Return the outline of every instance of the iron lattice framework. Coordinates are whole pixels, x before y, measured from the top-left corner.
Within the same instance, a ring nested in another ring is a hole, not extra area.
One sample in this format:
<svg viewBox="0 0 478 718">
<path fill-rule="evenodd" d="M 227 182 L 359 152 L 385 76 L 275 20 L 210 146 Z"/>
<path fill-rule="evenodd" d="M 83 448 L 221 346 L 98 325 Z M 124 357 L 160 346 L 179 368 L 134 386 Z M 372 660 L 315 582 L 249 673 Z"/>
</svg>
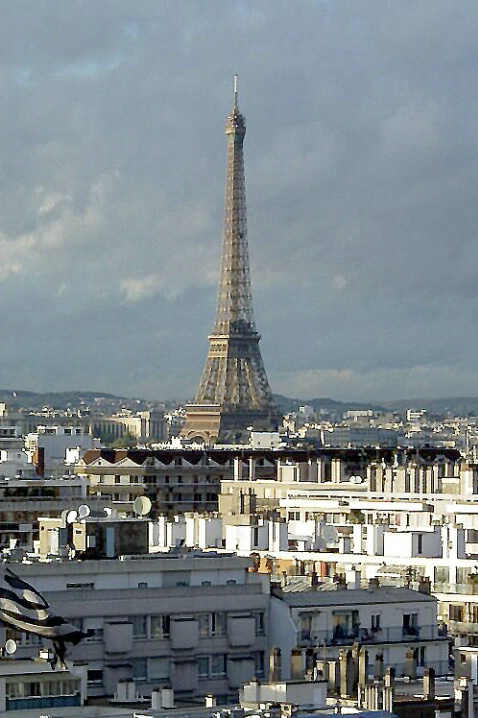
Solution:
<svg viewBox="0 0 478 718">
<path fill-rule="evenodd" d="M 245 118 L 239 111 L 237 99 L 237 86 L 235 77 L 234 90 L 234 109 L 227 119 L 225 131 L 227 138 L 227 178 L 226 183 L 223 249 L 217 303 L 216 318 L 213 332 L 209 337 L 209 351 L 199 388 L 194 403 L 187 407 L 187 417 L 183 433 L 188 438 L 198 437 L 209 441 L 219 437 L 238 439 L 249 426 L 262 429 L 271 429 L 277 425 L 277 410 L 274 403 L 259 348 L 260 336 L 256 330 L 253 312 L 248 249 L 243 144 L 246 131 Z"/>
</svg>

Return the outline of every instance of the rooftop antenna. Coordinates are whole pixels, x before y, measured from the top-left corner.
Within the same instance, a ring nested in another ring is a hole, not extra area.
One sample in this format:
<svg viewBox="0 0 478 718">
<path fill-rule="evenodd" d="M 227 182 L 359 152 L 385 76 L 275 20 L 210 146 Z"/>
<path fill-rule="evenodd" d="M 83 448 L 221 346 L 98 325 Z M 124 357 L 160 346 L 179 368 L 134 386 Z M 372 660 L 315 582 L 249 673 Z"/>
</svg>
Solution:
<svg viewBox="0 0 478 718">
<path fill-rule="evenodd" d="M 237 86 L 238 79 L 238 75 L 234 73 L 234 110 L 238 110 L 238 84 Z"/>
<path fill-rule="evenodd" d="M 8 639 L 5 644 L 3 648 L 0 649 L 0 654 L 2 658 L 13 655 L 16 652 L 17 648 L 17 643 L 12 639 Z"/>
<path fill-rule="evenodd" d="M 148 496 L 138 496 L 135 500 L 133 504 L 133 508 L 135 513 L 139 516 L 143 516 L 147 515 L 150 511 L 152 507 L 152 503 Z"/>
<path fill-rule="evenodd" d="M 91 511 L 90 507 L 87 504 L 83 504 L 79 506 L 78 511 L 78 518 L 81 520 L 85 519 L 90 515 Z"/>
</svg>

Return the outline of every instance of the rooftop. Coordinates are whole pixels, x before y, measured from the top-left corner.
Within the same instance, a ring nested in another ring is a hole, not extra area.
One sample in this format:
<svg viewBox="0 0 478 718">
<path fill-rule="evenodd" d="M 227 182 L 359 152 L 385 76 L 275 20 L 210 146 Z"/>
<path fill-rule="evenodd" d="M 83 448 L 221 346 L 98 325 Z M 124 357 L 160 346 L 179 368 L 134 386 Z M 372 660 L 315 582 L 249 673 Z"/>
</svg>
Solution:
<svg viewBox="0 0 478 718">
<path fill-rule="evenodd" d="M 273 588 L 272 595 L 292 607 L 315 606 L 352 606 L 363 605 L 372 603 L 379 604 L 422 602 L 436 602 L 436 598 L 428 594 L 410 589 L 386 586 L 373 589 L 352 589 L 332 591 L 314 587 L 306 591 L 302 590 L 296 592 L 292 591 L 284 591 L 279 588 Z"/>
</svg>

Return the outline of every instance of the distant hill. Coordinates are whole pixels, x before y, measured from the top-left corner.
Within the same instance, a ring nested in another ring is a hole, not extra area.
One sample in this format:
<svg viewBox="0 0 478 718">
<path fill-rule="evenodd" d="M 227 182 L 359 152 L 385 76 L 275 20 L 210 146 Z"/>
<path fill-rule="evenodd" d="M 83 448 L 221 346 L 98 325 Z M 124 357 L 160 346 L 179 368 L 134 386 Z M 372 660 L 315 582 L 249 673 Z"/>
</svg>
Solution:
<svg viewBox="0 0 478 718">
<path fill-rule="evenodd" d="M 424 409 L 431 415 L 444 416 L 448 415 L 457 416 L 478 416 L 478 397 L 453 397 L 451 398 L 446 398 L 428 399 L 418 398 L 403 400 L 392 401 L 383 403 L 388 409 L 396 411 L 404 411 L 409 408 L 418 409 Z"/>
<path fill-rule="evenodd" d="M 275 399 L 284 413 L 297 411 L 300 406 L 307 405 L 312 406 L 315 412 L 322 410 L 334 415 L 341 414 L 346 411 L 357 409 L 377 411 L 392 411 L 403 413 L 408 409 L 425 409 L 430 416 L 478 416 L 478 397 L 457 397 L 430 399 L 416 398 L 379 402 L 368 402 L 338 401 L 328 398 L 294 399 L 279 395 L 274 395 Z"/>
<path fill-rule="evenodd" d="M 287 397 L 278 394 L 274 394 L 274 398 L 284 413 L 290 412 L 298 410 L 300 406 L 307 405 L 312 406 L 315 412 L 322 410 L 334 414 L 340 414 L 348 410 L 357 409 L 380 411 L 386 410 L 385 406 L 374 403 L 354 402 L 343 402 L 327 398 L 297 399 Z"/>
<path fill-rule="evenodd" d="M 478 397 L 457 397 L 430 399 L 417 398 L 378 402 L 337 401 L 327 397 L 304 399 L 293 398 L 275 393 L 274 398 L 284 414 L 298 410 L 300 406 L 311 405 L 316 413 L 325 412 L 334 417 L 339 417 L 348 410 L 396 411 L 402 414 L 409 408 L 426 410 L 430 416 L 478 416 Z M 15 410 L 22 409 L 38 411 L 45 407 L 61 410 L 69 407 L 74 408 L 88 407 L 92 409 L 96 407 L 106 412 L 115 410 L 124 406 L 133 409 L 143 410 L 149 407 L 158 406 L 163 403 L 170 407 L 177 406 L 182 402 L 151 400 L 116 395 L 99 391 L 82 391 L 76 390 L 61 392 L 37 392 L 21 390 L 0 389 L 0 402 L 5 402 L 10 409 Z"/>
<path fill-rule="evenodd" d="M 54 409 L 64 409 L 68 407 L 78 407 L 87 405 L 89 406 L 104 402 L 114 404 L 123 402 L 140 401 L 103 392 L 81 391 L 53 392 L 36 392 L 20 390 L 0 389 L 0 402 L 4 402 L 9 409 L 21 409 L 40 410 L 44 407 L 50 407 Z"/>
</svg>

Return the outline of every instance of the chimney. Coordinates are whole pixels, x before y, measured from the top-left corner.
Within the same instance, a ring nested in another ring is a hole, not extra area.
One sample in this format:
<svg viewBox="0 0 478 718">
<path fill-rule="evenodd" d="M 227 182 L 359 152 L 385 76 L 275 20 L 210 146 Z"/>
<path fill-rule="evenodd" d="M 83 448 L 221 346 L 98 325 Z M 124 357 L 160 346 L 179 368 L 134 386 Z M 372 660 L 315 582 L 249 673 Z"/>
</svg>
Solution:
<svg viewBox="0 0 478 718">
<path fill-rule="evenodd" d="M 170 709 L 174 708 L 174 690 L 170 687 L 163 687 L 161 691 L 161 704 L 162 708 Z"/>
<path fill-rule="evenodd" d="M 358 654 L 358 684 L 363 690 L 367 684 L 368 676 L 368 651 L 363 647 L 361 647 Z"/>
<path fill-rule="evenodd" d="M 419 592 L 430 595 L 431 593 L 431 582 L 430 578 L 424 577 L 420 577 L 419 585 L 418 588 Z"/>
<path fill-rule="evenodd" d="M 382 680 L 384 676 L 384 658 L 382 653 L 378 653 L 375 655 L 374 672 L 374 679 L 378 681 Z"/>
<path fill-rule="evenodd" d="M 395 669 L 392 667 L 387 667 L 384 677 L 384 683 L 385 687 L 394 689 L 395 679 Z"/>
<path fill-rule="evenodd" d="M 409 648 L 406 652 L 405 661 L 405 675 L 409 677 L 411 680 L 415 680 L 417 676 L 417 663 L 414 649 Z"/>
<path fill-rule="evenodd" d="M 303 680 L 304 676 L 303 663 L 303 658 L 302 651 L 299 647 L 291 650 L 291 680 Z"/>
<path fill-rule="evenodd" d="M 340 673 L 340 694 L 342 698 L 353 697 L 355 694 L 357 681 L 356 680 L 356 667 L 353 654 L 353 650 L 341 649 L 339 653 Z"/>
<path fill-rule="evenodd" d="M 435 700 L 435 670 L 432 668 L 427 668 L 424 670 L 423 681 L 423 693 L 426 700 Z"/>
<path fill-rule="evenodd" d="M 269 671 L 269 682 L 271 683 L 280 681 L 281 677 L 281 650 L 277 647 L 273 647 L 270 652 Z"/>
</svg>

